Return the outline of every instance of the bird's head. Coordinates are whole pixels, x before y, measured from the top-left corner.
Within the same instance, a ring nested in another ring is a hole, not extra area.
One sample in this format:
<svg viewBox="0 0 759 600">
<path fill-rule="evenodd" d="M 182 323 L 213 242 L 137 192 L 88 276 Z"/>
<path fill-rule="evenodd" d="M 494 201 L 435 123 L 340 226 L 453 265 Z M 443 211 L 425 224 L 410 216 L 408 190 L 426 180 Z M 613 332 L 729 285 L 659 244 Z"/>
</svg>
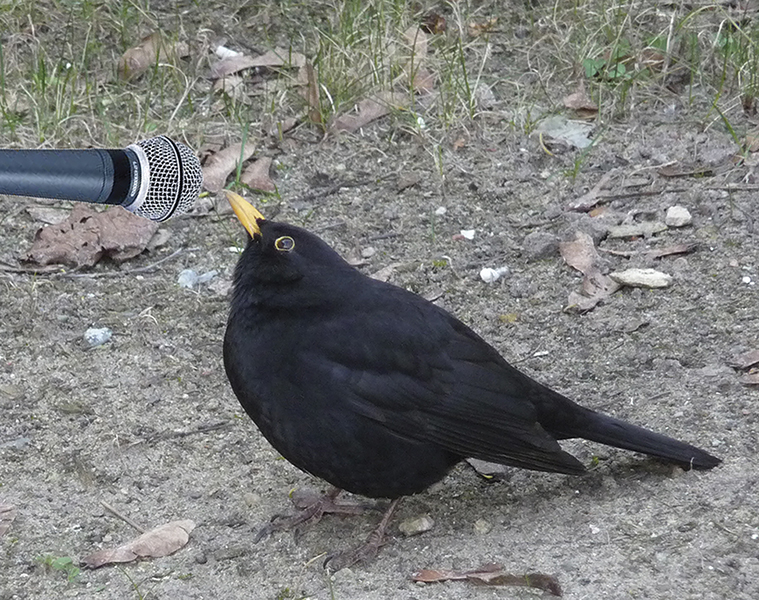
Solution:
<svg viewBox="0 0 759 600">
<path fill-rule="evenodd" d="M 227 191 L 226 196 L 239 220 L 249 234 L 248 244 L 243 252 L 235 269 L 235 291 L 234 302 L 241 304 L 252 304 L 283 308 L 312 306 L 337 301 L 346 293 L 345 283 L 361 275 L 317 236 L 301 228 L 288 224 L 266 220 L 260 212 L 238 194 Z"/>
</svg>

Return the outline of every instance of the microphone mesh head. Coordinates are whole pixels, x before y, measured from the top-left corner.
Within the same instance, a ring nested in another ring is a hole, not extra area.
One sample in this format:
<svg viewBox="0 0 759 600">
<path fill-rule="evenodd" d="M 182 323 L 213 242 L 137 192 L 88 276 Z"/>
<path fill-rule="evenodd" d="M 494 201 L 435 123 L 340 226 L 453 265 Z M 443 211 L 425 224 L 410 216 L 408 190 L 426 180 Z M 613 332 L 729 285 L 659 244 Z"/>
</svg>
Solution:
<svg viewBox="0 0 759 600">
<path fill-rule="evenodd" d="M 175 142 L 164 136 L 159 136 L 136 143 L 144 152 L 150 172 L 142 174 L 148 179 L 147 193 L 142 203 L 133 210 L 135 214 L 156 221 L 163 221 L 174 215 L 186 212 L 194 205 L 202 186 L 202 171 L 199 160 L 191 149 L 179 142 Z"/>
</svg>

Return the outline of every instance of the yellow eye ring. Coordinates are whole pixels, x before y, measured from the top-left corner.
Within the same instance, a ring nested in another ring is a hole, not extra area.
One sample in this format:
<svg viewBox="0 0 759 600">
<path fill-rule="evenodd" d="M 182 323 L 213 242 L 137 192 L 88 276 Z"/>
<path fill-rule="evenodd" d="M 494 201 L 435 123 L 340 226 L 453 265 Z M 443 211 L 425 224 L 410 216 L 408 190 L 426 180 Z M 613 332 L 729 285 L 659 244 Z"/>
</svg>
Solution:
<svg viewBox="0 0 759 600">
<path fill-rule="evenodd" d="M 295 242 L 293 238 L 289 236 L 281 236 L 275 240 L 274 245 L 277 250 L 287 252 L 292 251 L 295 247 Z"/>
</svg>

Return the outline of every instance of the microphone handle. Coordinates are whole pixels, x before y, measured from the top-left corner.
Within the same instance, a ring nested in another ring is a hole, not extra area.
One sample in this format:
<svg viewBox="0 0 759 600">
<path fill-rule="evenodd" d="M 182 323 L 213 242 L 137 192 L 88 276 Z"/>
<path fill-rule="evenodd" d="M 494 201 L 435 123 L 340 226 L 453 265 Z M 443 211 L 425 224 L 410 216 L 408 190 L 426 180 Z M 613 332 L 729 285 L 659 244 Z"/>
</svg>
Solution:
<svg viewBox="0 0 759 600">
<path fill-rule="evenodd" d="M 46 198 L 128 206 L 136 199 L 140 190 L 142 174 L 139 160 L 135 152 L 129 149 L 106 150 L 102 149 L 87 149 L 55 150 L 51 149 L 27 150 L 0 149 L 0 194 Z"/>
</svg>

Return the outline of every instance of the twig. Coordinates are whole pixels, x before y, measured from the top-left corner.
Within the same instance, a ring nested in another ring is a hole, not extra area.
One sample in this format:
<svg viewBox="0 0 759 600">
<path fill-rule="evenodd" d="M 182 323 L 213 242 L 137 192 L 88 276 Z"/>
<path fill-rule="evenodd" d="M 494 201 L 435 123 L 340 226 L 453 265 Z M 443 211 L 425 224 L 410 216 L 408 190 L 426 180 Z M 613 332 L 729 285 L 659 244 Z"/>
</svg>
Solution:
<svg viewBox="0 0 759 600">
<path fill-rule="evenodd" d="M 111 271 L 100 273 L 64 273 L 54 274 L 60 277 L 81 278 L 117 277 L 126 275 L 137 274 L 151 271 L 161 264 L 170 260 L 185 252 L 197 251 L 201 248 L 180 248 L 171 254 L 149 265 L 133 269 L 117 271 Z"/>
<path fill-rule="evenodd" d="M 114 515 L 122 520 L 132 527 L 141 534 L 144 534 L 146 530 L 141 527 L 129 518 L 122 514 L 109 504 L 102 500 L 100 502 L 103 507 Z"/>
<path fill-rule="evenodd" d="M 195 429 L 187 431 L 163 431 L 141 440 L 139 440 L 129 444 L 128 448 L 145 443 L 151 443 L 159 441 L 163 441 L 174 438 L 179 438 L 197 434 L 202 434 L 228 427 L 231 423 L 228 421 L 223 421 L 212 424 L 200 426 Z"/>
</svg>

